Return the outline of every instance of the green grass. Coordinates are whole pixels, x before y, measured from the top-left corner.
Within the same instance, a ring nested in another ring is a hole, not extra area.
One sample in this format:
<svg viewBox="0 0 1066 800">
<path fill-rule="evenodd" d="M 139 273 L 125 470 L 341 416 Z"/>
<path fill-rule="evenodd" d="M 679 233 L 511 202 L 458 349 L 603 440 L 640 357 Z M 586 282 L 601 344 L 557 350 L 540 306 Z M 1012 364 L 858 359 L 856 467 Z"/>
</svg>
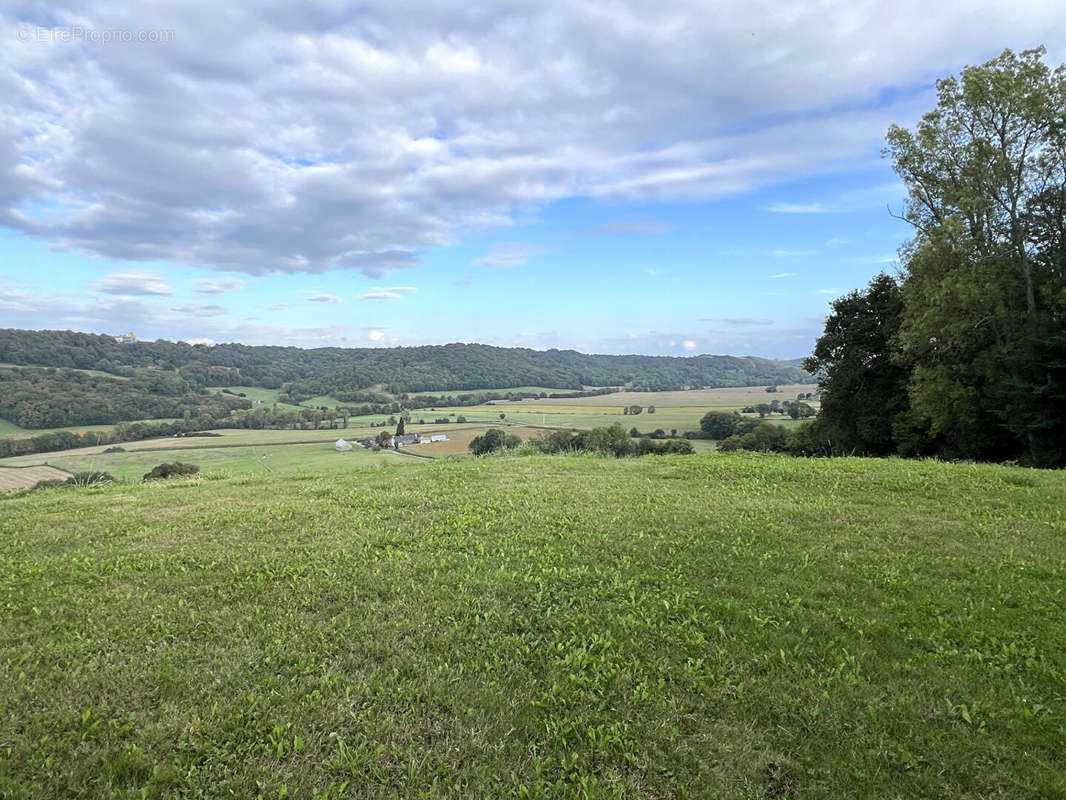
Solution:
<svg viewBox="0 0 1066 800">
<path fill-rule="evenodd" d="M 1066 663 L 1064 474 L 1000 467 L 851 459 L 817 461 L 739 454 L 618 460 L 587 458 L 497 458 L 418 463 L 397 458 L 338 474 L 257 475 L 78 491 L 48 490 L 0 500 L 0 797 L 735 797 L 740 798 L 1061 797 L 1066 789 Z"/>
<path fill-rule="evenodd" d="M 27 433 L 26 429 L 4 419 L 0 419 L 0 436 L 3 436 L 15 434 Z"/>
<path fill-rule="evenodd" d="M 358 465 L 365 465 L 368 459 L 395 458 L 393 453 L 374 454 L 362 449 L 338 453 L 330 442 L 265 446 L 193 446 L 171 447 L 169 440 L 157 440 L 120 453 L 104 453 L 102 448 L 92 448 L 93 452 L 75 452 L 71 451 L 5 459 L 0 464 L 22 461 L 49 465 L 71 472 L 104 470 L 123 482 L 137 482 L 153 467 L 163 462 L 178 461 L 195 464 L 206 472 L 220 472 L 226 475 L 285 473 L 300 470 L 309 470 L 322 474 L 346 472 Z M 198 439 L 202 443 L 210 443 L 211 439 Z"/>
</svg>

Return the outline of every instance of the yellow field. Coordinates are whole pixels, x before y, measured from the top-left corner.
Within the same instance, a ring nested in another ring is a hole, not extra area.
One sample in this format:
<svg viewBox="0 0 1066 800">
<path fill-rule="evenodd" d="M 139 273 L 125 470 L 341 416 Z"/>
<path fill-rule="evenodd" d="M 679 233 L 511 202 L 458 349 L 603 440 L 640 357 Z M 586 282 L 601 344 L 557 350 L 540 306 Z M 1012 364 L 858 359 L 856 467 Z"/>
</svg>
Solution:
<svg viewBox="0 0 1066 800">
<path fill-rule="evenodd" d="M 798 393 L 816 392 L 818 387 L 813 384 L 780 385 L 778 393 L 766 393 L 766 387 L 741 387 L 665 392 L 622 392 L 599 396 L 582 398 L 536 399 L 515 403 L 494 400 L 492 404 L 516 409 L 528 405 L 535 405 L 538 409 L 543 406 L 556 406 L 565 408 L 608 407 L 620 410 L 623 406 L 638 405 L 646 407 L 653 404 L 657 408 L 685 407 L 722 408 L 737 408 L 753 404 L 767 402 L 773 399 L 786 400 L 795 400 Z"/>
</svg>

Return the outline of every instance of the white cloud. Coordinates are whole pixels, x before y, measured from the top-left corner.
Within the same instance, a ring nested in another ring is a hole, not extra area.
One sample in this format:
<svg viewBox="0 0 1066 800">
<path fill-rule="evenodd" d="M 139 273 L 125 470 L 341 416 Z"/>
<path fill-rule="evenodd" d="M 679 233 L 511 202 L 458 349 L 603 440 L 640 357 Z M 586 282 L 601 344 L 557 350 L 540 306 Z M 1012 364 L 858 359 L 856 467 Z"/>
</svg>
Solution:
<svg viewBox="0 0 1066 800">
<path fill-rule="evenodd" d="M 681 345 L 684 350 L 691 352 L 695 351 L 697 348 L 697 344 L 694 340 L 686 339 L 681 342 Z"/>
<path fill-rule="evenodd" d="M 839 295 L 844 294 L 846 290 L 838 288 L 824 288 L 816 290 L 816 294 L 831 295 Z"/>
<path fill-rule="evenodd" d="M 807 203 L 792 203 L 782 202 L 767 206 L 765 210 L 775 213 L 790 214 L 813 214 L 826 213 L 829 209 L 822 203 L 817 202 Z"/>
<path fill-rule="evenodd" d="M 158 295 L 173 295 L 173 289 L 165 283 L 161 277 L 152 273 L 140 271 L 127 272 L 110 274 L 92 284 L 91 288 L 95 291 L 107 294 L 127 296 Z"/>
<path fill-rule="evenodd" d="M 220 316 L 227 313 L 226 309 L 218 305 L 203 305 L 190 303 L 171 308 L 173 312 L 201 317 L 212 316 Z"/>
<path fill-rule="evenodd" d="M 216 344 L 215 340 L 208 338 L 188 338 L 186 339 L 182 340 L 191 345 L 200 345 L 213 346 Z"/>
<path fill-rule="evenodd" d="M 242 289 L 244 285 L 244 281 L 237 279 L 194 279 L 193 283 L 198 287 L 196 291 L 203 294 L 218 294 L 233 290 L 238 290 Z"/>
<path fill-rule="evenodd" d="M 386 337 L 383 331 L 379 329 L 371 329 L 367 331 L 366 336 L 367 339 L 374 342 L 378 342 L 382 341 Z"/>
<path fill-rule="evenodd" d="M 343 302 L 341 297 L 331 294 L 310 290 L 304 291 L 308 295 L 305 299 L 309 302 L 328 304 L 339 304 Z"/>
<path fill-rule="evenodd" d="M 780 272 L 766 276 L 770 279 L 781 279 L 795 276 L 797 273 L 789 272 Z"/>
<path fill-rule="evenodd" d="M 371 291 L 375 292 L 406 293 L 417 291 L 417 287 L 409 286 L 395 286 L 393 287 L 372 287 Z"/>
<path fill-rule="evenodd" d="M 878 151 L 889 122 L 911 123 L 931 103 L 921 89 L 938 77 L 996 54 L 1003 44 L 1044 42 L 1060 57 L 1065 40 L 1058 6 L 1043 2 L 945 4 L 860 2 L 789 6 L 763 0 L 711 14 L 698 2 L 646 3 L 491 4 L 463 14 L 437 3 L 330 5 L 305 14 L 290 6 L 253 2 L 219 7 L 202 1 L 93 7 L 59 0 L 48 4 L 47 24 L 125 30 L 133 19 L 176 32 L 171 43 L 140 45 L 20 42 L 12 35 L 0 51 L 0 223 L 64 248 L 120 260 L 160 260 L 250 274 L 358 269 L 372 277 L 421 264 L 424 250 L 453 242 L 466 231 L 507 225 L 531 208 L 573 197 L 659 201 L 719 197 L 832 170 L 879 167 Z M 6 11 L 7 27 L 40 21 L 30 5 L 21 17 Z M 793 208 L 832 206 L 834 198 L 817 198 Z M 488 266 L 517 266 L 516 260 L 490 256 Z"/>
<path fill-rule="evenodd" d="M 530 244 L 519 242 L 496 243 L 491 247 L 488 254 L 484 257 L 474 260 L 474 265 L 497 269 L 508 269 L 521 266 L 528 262 L 530 258 L 544 251 L 539 248 Z"/>
<path fill-rule="evenodd" d="M 779 249 L 775 249 L 770 253 L 775 257 L 792 257 L 813 255 L 816 252 L 812 250 L 801 250 Z"/>
<path fill-rule="evenodd" d="M 770 319 L 760 318 L 724 318 L 722 321 L 730 325 L 738 326 L 755 325 L 760 326 L 773 325 L 774 321 Z"/>
<path fill-rule="evenodd" d="M 399 293 L 390 291 L 376 291 L 359 295 L 357 299 L 362 301 L 371 300 L 390 300 L 401 299 L 403 295 Z"/>
</svg>

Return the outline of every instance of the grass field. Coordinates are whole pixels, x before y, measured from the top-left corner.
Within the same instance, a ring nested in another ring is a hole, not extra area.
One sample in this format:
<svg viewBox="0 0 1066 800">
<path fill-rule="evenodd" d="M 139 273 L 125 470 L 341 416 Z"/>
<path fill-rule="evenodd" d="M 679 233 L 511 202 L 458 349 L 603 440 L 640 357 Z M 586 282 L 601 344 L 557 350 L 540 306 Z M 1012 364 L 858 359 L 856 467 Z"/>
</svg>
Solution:
<svg viewBox="0 0 1066 800">
<path fill-rule="evenodd" d="M 26 429 L 22 428 L 16 424 L 0 418 L 0 437 L 10 435 L 27 433 Z"/>
<path fill-rule="evenodd" d="M 114 445 L 102 445 L 57 452 L 25 455 L 0 460 L 0 468 L 48 465 L 71 472 L 98 470 L 108 472 L 121 481 L 136 482 L 155 465 L 168 461 L 180 461 L 197 465 L 205 472 L 223 472 L 230 475 L 284 473 L 302 470 L 330 474 L 347 471 L 375 457 L 396 458 L 397 454 L 390 452 L 376 454 L 360 449 L 338 453 L 332 445 L 340 437 L 352 439 L 378 434 L 381 429 L 351 428 L 332 430 L 247 430 L 221 429 L 216 436 L 204 437 L 162 438 L 123 443 L 124 452 L 106 453 Z M 405 451 L 428 459 L 468 453 L 470 441 L 488 428 L 484 425 L 452 425 L 413 426 L 412 431 L 447 434 L 449 441 L 408 446 Z M 527 440 L 538 436 L 544 431 L 509 425 L 508 432 Z M 29 486 L 33 482 L 13 484 L 9 488 Z"/>
<path fill-rule="evenodd" d="M 422 462 L 397 457 L 334 475 L 299 473 L 0 496 L 0 797 L 436 797 L 1053 798 L 1066 792 L 1066 663 L 1064 474 L 1003 467 L 850 459 L 816 461 L 738 454 L 618 460 L 534 457 Z"/>
<path fill-rule="evenodd" d="M 814 384 L 780 385 L 778 393 L 767 393 L 764 386 L 657 392 L 622 392 L 582 398 L 539 399 L 535 401 L 538 405 L 594 406 L 620 407 L 631 405 L 654 405 L 658 408 L 671 408 L 690 407 L 728 409 L 739 408 L 750 404 L 767 403 L 774 399 L 782 400 L 795 400 L 798 393 L 816 392 L 818 387 Z M 508 401 L 495 401 L 507 406 Z"/>
</svg>

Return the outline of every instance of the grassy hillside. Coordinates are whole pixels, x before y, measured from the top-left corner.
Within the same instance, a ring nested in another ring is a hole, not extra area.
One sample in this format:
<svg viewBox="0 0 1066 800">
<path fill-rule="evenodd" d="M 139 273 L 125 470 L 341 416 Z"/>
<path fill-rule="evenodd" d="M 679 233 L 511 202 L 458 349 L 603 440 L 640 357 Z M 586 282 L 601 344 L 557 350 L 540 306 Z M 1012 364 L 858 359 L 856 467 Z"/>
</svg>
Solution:
<svg viewBox="0 0 1066 800">
<path fill-rule="evenodd" d="M 1066 655 L 1064 474 L 1002 467 L 848 459 L 826 461 L 737 455 L 631 459 L 507 458 L 425 463 L 381 459 L 343 475 L 260 475 L 81 491 L 51 490 L 0 500 L 0 796 L 433 797 L 1056 797 L 1066 791 Z"/>
<path fill-rule="evenodd" d="M 13 434 L 24 433 L 26 430 L 13 423 L 3 419 L 0 419 L 0 436 L 12 435 Z"/>
</svg>

